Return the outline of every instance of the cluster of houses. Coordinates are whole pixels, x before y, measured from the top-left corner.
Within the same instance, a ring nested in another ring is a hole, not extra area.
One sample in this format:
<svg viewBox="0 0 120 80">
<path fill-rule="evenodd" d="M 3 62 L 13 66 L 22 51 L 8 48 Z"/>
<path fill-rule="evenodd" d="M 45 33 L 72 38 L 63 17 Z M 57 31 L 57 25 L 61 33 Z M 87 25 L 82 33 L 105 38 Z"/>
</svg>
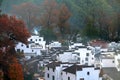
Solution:
<svg viewBox="0 0 120 80">
<path fill-rule="evenodd" d="M 95 40 L 90 42 L 86 45 L 84 45 L 81 43 L 73 43 L 71 44 L 67 47 L 62 46 L 62 45 L 60 42 L 56 41 L 52 42 L 48 45 L 46 45 L 46 41 L 44 41 L 43 37 L 40 37 L 36 35 L 32 35 L 28 40 L 29 44 L 27 45 L 26 45 L 22 43 L 18 43 L 16 46 L 16 51 L 25 53 L 25 57 L 28 61 L 29 60 L 33 57 L 35 57 L 40 56 L 39 63 L 38 61 L 39 67 L 44 67 L 44 71 L 43 69 L 44 75 L 44 80 L 102 80 L 104 73 L 103 68 L 112 68 L 110 67 L 116 68 L 117 71 L 120 71 L 120 49 L 119 51 L 120 44 L 115 42 L 109 43 L 99 40 Z"/>
</svg>

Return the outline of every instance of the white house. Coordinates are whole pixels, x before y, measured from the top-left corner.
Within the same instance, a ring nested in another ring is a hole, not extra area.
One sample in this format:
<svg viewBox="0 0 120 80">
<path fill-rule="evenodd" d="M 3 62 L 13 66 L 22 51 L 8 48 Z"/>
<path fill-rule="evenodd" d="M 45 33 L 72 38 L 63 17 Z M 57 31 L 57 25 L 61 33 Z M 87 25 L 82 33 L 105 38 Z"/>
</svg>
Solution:
<svg viewBox="0 0 120 80">
<path fill-rule="evenodd" d="M 101 54 L 101 65 L 103 68 L 114 67 L 115 67 L 115 61 L 114 54 L 109 54 L 109 51 L 107 55 L 107 53 L 102 54 L 104 53 Z M 110 51 L 110 53 L 111 53 L 111 52 Z"/>
<path fill-rule="evenodd" d="M 26 58 L 30 58 L 32 56 L 36 56 L 41 55 L 41 50 L 45 50 L 45 47 L 46 41 L 43 40 L 43 37 L 40 37 L 36 35 L 32 36 L 28 39 L 28 45 L 26 45 L 20 42 L 16 45 L 15 49 L 17 50 L 15 51 L 22 52 L 23 52 Z"/>
<path fill-rule="evenodd" d="M 79 65 L 74 65 L 72 66 L 71 66 L 67 68 L 62 71 L 62 80 L 102 80 L 102 77 L 100 68 L 96 68 L 93 66 Z"/>
<path fill-rule="evenodd" d="M 74 63 L 78 62 L 79 58 L 79 53 L 77 53 L 70 51 L 66 51 L 60 54 L 58 54 L 57 59 L 58 61 L 65 62 L 74 62 Z"/>
<path fill-rule="evenodd" d="M 57 41 L 54 41 L 50 43 L 49 46 L 50 50 L 52 48 L 58 47 L 62 47 L 62 44 L 61 43 Z"/>
<path fill-rule="evenodd" d="M 47 80 L 62 80 L 62 70 L 73 65 L 73 63 L 70 63 L 66 62 L 68 63 L 56 62 L 50 62 L 52 63 L 48 63 L 45 68 L 45 70 L 44 68 L 45 74 L 44 79 Z"/>
<path fill-rule="evenodd" d="M 89 65 L 93 65 L 94 63 L 94 54 L 95 54 L 93 50 L 94 48 L 95 47 L 87 46 L 86 46 L 81 43 L 73 43 L 73 44 L 69 46 L 70 51 L 71 50 L 74 50 L 75 53 L 78 53 L 79 56 L 76 57 L 79 59 L 80 64 L 84 65 L 83 64 Z"/>
<path fill-rule="evenodd" d="M 77 47 L 85 46 L 81 43 L 73 43 L 73 44 L 69 46 L 70 51 L 71 49 L 75 49 Z"/>
<path fill-rule="evenodd" d="M 120 54 L 116 54 L 118 55 L 115 55 L 115 66 L 117 69 L 117 71 L 120 71 Z"/>
<path fill-rule="evenodd" d="M 79 53 L 79 59 L 80 57 L 79 61 L 80 59 L 80 64 L 93 65 L 94 63 L 94 53 L 92 53 L 92 51 L 87 48 L 88 47 L 82 46 L 78 48 L 79 49 L 74 51 L 74 52 Z"/>
</svg>

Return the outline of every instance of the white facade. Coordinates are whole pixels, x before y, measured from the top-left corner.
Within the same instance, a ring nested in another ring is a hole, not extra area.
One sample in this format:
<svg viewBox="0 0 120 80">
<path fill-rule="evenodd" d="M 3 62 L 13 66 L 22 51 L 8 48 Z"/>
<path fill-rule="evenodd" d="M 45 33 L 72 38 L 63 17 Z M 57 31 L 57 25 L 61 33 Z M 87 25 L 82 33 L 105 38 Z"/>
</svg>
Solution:
<svg viewBox="0 0 120 80">
<path fill-rule="evenodd" d="M 108 54 L 101 54 L 101 66 L 105 68 L 106 67 L 115 67 L 115 62 L 114 55 Z"/>
<path fill-rule="evenodd" d="M 61 67 L 59 65 L 58 67 L 52 68 L 47 69 L 49 68 L 47 67 L 45 67 L 45 80 L 57 80 L 61 80 Z M 54 78 L 55 79 L 53 79 L 53 78 Z"/>
<path fill-rule="evenodd" d="M 46 65 L 44 72 L 45 70 L 45 77 L 44 75 L 45 80 L 58 80 L 62 80 L 62 75 L 61 74 L 63 69 L 64 69 L 69 66 L 72 66 L 74 64 L 70 63 L 72 64 L 68 63 L 54 62 L 47 64 L 47 67 Z M 54 75 L 54 79 L 53 78 Z"/>
<path fill-rule="evenodd" d="M 69 73 L 65 73 L 67 72 L 62 71 L 62 80 L 72 80 L 76 80 L 76 75 Z M 68 79 L 68 78 L 69 78 L 70 79 Z M 80 80 L 80 79 L 79 78 L 79 80 Z"/>
<path fill-rule="evenodd" d="M 120 54 L 116 55 L 115 56 L 115 66 L 119 72 L 120 70 Z"/>
<path fill-rule="evenodd" d="M 31 36 L 28 40 L 29 44 L 28 42 L 28 45 L 26 45 L 22 43 L 18 43 L 15 48 L 17 50 L 15 51 L 23 52 L 26 58 L 30 58 L 32 56 L 36 56 L 41 55 L 41 50 L 45 50 L 45 47 L 46 41 L 43 40 L 43 37 L 35 36 Z"/>
<path fill-rule="evenodd" d="M 78 46 L 85 46 L 81 43 L 74 43 L 74 44 L 69 46 L 69 48 L 70 50 Z"/>
<path fill-rule="evenodd" d="M 49 44 L 49 46 L 50 50 L 52 47 L 61 47 L 62 46 L 60 42 L 56 41 L 55 41 Z"/>
<path fill-rule="evenodd" d="M 93 65 L 94 63 L 94 53 L 90 52 L 92 51 L 87 49 L 88 48 L 82 47 L 84 48 L 78 48 L 80 49 L 73 51 L 79 53 L 80 60 L 80 64 L 84 64 Z"/>
<path fill-rule="evenodd" d="M 94 66 L 93 68 L 83 68 L 83 70 L 81 71 L 77 71 L 76 75 L 77 73 L 77 77 L 76 80 L 80 80 L 82 78 L 85 80 L 101 80 L 99 79 L 103 80 L 99 77 L 100 72 L 99 68 L 98 70 L 95 70 Z M 89 73 L 89 74 L 88 75 L 88 73 Z"/>
<path fill-rule="evenodd" d="M 59 54 L 57 57 L 57 60 L 63 62 L 77 62 L 79 57 L 78 55 L 72 52 L 64 52 L 63 54 Z"/>
<path fill-rule="evenodd" d="M 31 48 L 38 48 L 42 50 L 45 50 L 45 47 L 46 41 L 44 41 L 43 37 L 40 37 L 36 35 L 37 36 L 31 36 L 28 40 L 28 41 L 33 42 L 35 42 L 31 44 Z M 37 44 L 39 45 L 36 45 Z"/>
<path fill-rule="evenodd" d="M 102 59 L 101 64 L 101 65 L 103 68 L 107 67 L 105 68 L 110 67 L 115 67 L 115 60 L 114 59 L 106 58 L 107 59 Z"/>
<path fill-rule="evenodd" d="M 62 71 L 62 80 L 102 80 L 102 77 L 100 77 L 100 69 L 96 69 L 96 68 L 94 68 L 94 66 L 93 67 L 88 67 L 86 66 L 86 67 L 79 66 L 77 67 L 77 66 L 72 66 L 68 68 L 68 72 L 67 69 L 66 69 Z M 70 72 L 71 69 L 76 70 L 75 72 L 74 71 Z M 81 67 L 81 69 L 79 70 L 79 68 L 78 67 Z M 76 68 L 76 69 L 73 69 Z M 75 67 L 73 68 L 73 67 Z M 70 69 L 70 68 L 72 68 Z"/>
</svg>

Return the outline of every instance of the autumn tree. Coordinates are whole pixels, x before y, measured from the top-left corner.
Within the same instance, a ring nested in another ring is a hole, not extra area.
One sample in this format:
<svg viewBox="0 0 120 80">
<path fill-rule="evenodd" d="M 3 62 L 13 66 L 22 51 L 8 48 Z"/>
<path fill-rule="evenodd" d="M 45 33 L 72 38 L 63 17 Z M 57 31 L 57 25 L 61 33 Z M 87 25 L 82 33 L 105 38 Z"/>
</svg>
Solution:
<svg viewBox="0 0 120 80">
<path fill-rule="evenodd" d="M 59 40 L 64 38 L 65 35 L 63 34 L 67 34 L 65 33 L 69 32 L 69 26 L 70 28 L 69 23 L 68 21 L 71 15 L 70 11 L 69 10 L 65 4 L 61 4 L 61 5 L 56 2 L 57 1 L 53 0 L 49 1 L 51 0 L 45 0 L 43 4 L 42 3 L 43 11 L 42 10 L 43 14 L 41 17 L 41 23 L 42 27 L 47 29 L 51 29 L 52 32 L 56 35 Z"/>
<path fill-rule="evenodd" d="M 41 17 L 41 22 L 42 26 L 50 29 L 51 28 L 57 26 L 58 18 L 59 13 L 58 6 L 57 2 L 54 0 L 44 0 L 43 4 L 42 5 L 43 11 L 43 15 Z"/>
<path fill-rule="evenodd" d="M 24 22 L 22 20 L 18 19 L 17 18 L 13 16 L 10 16 L 3 14 L 1 15 L 0 16 L 0 25 L 1 29 L 0 30 L 0 67 L 3 71 L 4 75 L 4 80 L 19 80 L 23 80 L 22 70 L 19 68 L 21 67 L 17 61 L 15 54 L 16 53 L 15 50 L 15 46 L 17 42 L 22 42 L 26 44 L 27 44 L 27 38 L 30 36 L 28 31 L 26 27 L 25 26 Z M 10 77 L 9 73 L 13 72 L 9 69 L 13 67 L 16 68 L 16 69 L 21 71 L 17 72 L 15 70 L 16 75 L 20 77 L 18 78 L 20 79 L 14 77 L 14 75 L 11 75 Z M 12 79 L 13 77 L 15 78 L 13 79 Z"/>
<path fill-rule="evenodd" d="M 60 33 L 64 39 L 65 36 L 63 35 L 66 34 L 70 33 L 70 26 L 69 21 L 68 23 L 70 16 L 71 18 L 71 14 L 69 10 L 65 4 L 62 4 L 60 8 L 60 9 L 59 13 L 60 11 L 59 16 L 59 20 L 58 24 L 60 31 Z M 66 13 L 67 13 L 67 14 L 66 15 Z"/>
<path fill-rule="evenodd" d="M 34 27 L 39 26 L 40 26 L 40 14 L 41 16 L 40 11 L 40 7 L 39 6 L 35 4 L 30 2 L 25 2 L 27 3 L 23 3 L 18 5 L 14 5 L 12 10 L 11 13 L 16 15 L 20 18 L 24 20 L 30 32 L 31 32 Z"/>
</svg>

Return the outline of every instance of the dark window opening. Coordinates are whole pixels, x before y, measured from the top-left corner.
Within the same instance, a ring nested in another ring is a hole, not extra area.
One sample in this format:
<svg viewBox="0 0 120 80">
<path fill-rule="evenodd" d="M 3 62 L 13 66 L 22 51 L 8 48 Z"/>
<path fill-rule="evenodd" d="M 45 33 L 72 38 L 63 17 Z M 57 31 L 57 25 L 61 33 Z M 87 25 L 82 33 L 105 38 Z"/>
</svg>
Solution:
<svg viewBox="0 0 120 80">
<path fill-rule="evenodd" d="M 49 74 L 47 74 L 48 79 L 49 78 Z"/>
<path fill-rule="evenodd" d="M 48 69 L 49 71 L 49 66 Z"/>
<path fill-rule="evenodd" d="M 55 70 L 55 68 L 53 68 L 53 73 Z"/>
<path fill-rule="evenodd" d="M 89 73 L 91 72 L 87 72 L 87 75 L 91 74 Z"/>
<path fill-rule="evenodd" d="M 88 61 L 88 58 L 85 58 L 86 61 Z"/>
<path fill-rule="evenodd" d="M 29 48 L 28 44 L 26 47 Z"/>
<path fill-rule="evenodd" d="M 56 77 L 52 76 L 52 80 L 55 80 L 55 78 Z"/>
<path fill-rule="evenodd" d="M 68 80 L 70 80 L 70 77 L 68 77 Z"/>
<path fill-rule="evenodd" d="M 24 44 L 20 45 L 23 46 L 23 45 Z"/>
<path fill-rule="evenodd" d="M 17 49 L 17 52 L 20 52 L 20 49 Z"/>
<path fill-rule="evenodd" d="M 80 80 L 84 80 L 84 78 L 80 78 Z"/>
<path fill-rule="evenodd" d="M 86 53 L 86 56 L 89 56 L 89 53 Z"/>
</svg>

